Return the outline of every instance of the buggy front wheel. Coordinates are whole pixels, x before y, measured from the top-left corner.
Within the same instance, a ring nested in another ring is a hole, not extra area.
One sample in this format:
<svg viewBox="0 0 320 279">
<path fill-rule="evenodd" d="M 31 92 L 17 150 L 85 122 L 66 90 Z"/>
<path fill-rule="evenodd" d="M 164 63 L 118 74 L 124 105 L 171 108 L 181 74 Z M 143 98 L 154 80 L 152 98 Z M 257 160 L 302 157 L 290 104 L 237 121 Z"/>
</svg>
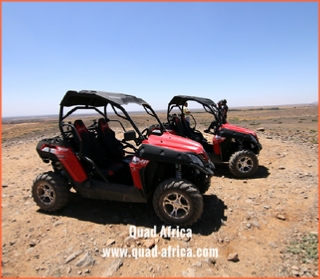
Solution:
<svg viewBox="0 0 320 279">
<path fill-rule="evenodd" d="M 229 169 L 232 174 L 236 177 L 243 178 L 250 177 L 257 171 L 258 167 L 258 160 L 256 154 L 249 150 L 242 150 L 236 152 L 230 157 L 229 164 Z"/>
<path fill-rule="evenodd" d="M 157 188 L 154 194 L 153 199 L 153 206 L 156 213 L 161 220 L 167 224 L 185 226 L 190 226 L 199 220 L 202 214 L 203 210 L 203 198 L 201 194 L 197 188 L 192 183 L 185 180 L 177 179 L 170 179 L 162 182 Z"/>
</svg>

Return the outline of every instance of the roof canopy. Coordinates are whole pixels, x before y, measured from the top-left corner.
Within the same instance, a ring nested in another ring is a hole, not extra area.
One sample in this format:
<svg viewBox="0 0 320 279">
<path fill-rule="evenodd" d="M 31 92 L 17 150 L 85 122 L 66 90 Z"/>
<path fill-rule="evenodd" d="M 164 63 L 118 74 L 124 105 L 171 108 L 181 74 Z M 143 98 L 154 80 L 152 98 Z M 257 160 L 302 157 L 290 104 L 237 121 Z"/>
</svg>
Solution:
<svg viewBox="0 0 320 279">
<path fill-rule="evenodd" d="M 149 104 L 142 99 L 134 96 L 121 93 L 114 93 L 101 91 L 87 90 L 78 91 L 68 90 L 60 103 L 61 106 L 66 106 L 87 105 L 97 107 L 106 105 L 109 103 L 116 105 L 125 105 L 131 103 L 142 105 L 143 104 Z"/>
<path fill-rule="evenodd" d="M 169 106 L 172 105 L 179 105 L 177 106 L 183 105 L 188 101 L 195 101 L 199 102 L 199 103 L 204 105 L 211 106 L 215 104 L 215 102 L 210 99 L 206 98 L 193 96 L 182 95 L 178 95 L 173 97 L 169 104 Z"/>
</svg>

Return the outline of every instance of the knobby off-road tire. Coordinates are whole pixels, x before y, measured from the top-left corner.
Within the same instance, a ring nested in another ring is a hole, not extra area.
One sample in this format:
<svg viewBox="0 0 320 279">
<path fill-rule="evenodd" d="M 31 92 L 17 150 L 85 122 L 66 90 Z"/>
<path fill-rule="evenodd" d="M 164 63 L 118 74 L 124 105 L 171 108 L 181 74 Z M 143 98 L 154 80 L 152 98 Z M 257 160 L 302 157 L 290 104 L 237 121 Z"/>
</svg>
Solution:
<svg viewBox="0 0 320 279">
<path fill-rule="evenodd" d="M 259 163 L 257 157 L 252 151 L 248 150 L 242 150 L 236 152 L 230 157 L 229 164 L 229 169 L 232 174 L 236 177 L 243 178 L 250 177 L 257 171 Z"/>
<path fill-rule="evenodd" d="M 185 226 L 190 226 L 199 220 L 202 214 L 203 210 L 203 197 L 199 191 L 192 183 L 185 180 L 177 179 L 170 179 L 162 182 L 157 188 L 153 196 L 153 206 L 155 211 L 158 216 L 164 223 L 174 225 Z"/>
<path fill-rule="evenodd" d="M 210 178 L 206 180 L 200 185 L 197 185 L 197 186 L 199 190 L 202 195 L 206 193 L 210 187 L 211 185 L 211 178 Z"/>
<path fill-rule="evenodd" d="M 60 175 L 50 171 L 37 176 L 33 183 L 32 190 L 32 195 L 35 202 L 40 208 L 40 209 L 44 211 L 51 212 L 56 211 L 62 208 L 67 204 L 69 200 L 70 194 L 69 188 L 66 180 L 61 177 Z"/>
</svg>

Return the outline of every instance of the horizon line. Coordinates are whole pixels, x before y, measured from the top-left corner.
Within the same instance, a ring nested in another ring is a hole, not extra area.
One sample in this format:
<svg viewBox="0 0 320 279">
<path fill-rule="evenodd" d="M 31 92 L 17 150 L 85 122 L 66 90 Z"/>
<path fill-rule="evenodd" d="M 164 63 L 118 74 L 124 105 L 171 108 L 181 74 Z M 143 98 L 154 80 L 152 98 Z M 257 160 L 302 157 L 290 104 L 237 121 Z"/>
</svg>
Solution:
<svg viewBox="0 0 320 279">
<path fill-rule="evenodd" d="M 289 104 L 275 105 L 261 105 L 241 106 L 229 107 L 229 110 L 243 108 L 241 109 L 252 108 L 266 108 L 277 107 L 296 106 L 316 106 L 318 105 L 318 101 L 314 101 L 316 102 L 308 103 Z M 57 114 L 51 114 L 27 115 L 23 115 L 17 116 L 19 115 L 13 116 L 1 116 L 2 119 L 15 118 L 26 118 L 45 117 L 50 117 L 59 115 L 59 113 L 55 113 Z M 165 112 L 168 110 L 166 109 L 157 109 L 159 110 L 155 110 L 155 112 Z M 135 111 L 129 111 L 128 109 L 128 112 L 135 113 L 140 112 L 144 112 L 143 110 Z M 86 115 L 90 115 L 90 113 L 86 114 L 87 113 L 81 113 L 79 114 Z"/>
</svg>

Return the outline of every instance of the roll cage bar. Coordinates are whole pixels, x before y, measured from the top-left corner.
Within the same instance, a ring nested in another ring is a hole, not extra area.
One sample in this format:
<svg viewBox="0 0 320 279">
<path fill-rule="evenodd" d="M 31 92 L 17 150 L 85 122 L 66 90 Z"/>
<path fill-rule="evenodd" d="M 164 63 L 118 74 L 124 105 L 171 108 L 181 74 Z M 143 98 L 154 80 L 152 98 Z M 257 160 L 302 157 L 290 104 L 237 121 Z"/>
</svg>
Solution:
<svg viewBox="0 0 320 279">
<path fill-rule="evenodd" d="M 164 132 L 166 129 L 155 112 L 149 104 L 143 100 L 134 96 L 121 93 L 114 93 L 99 91 L 90 91 L 84 90 L 79 92 L 75 91 L 68 91 L 65 95 L 60 104 L 59 121 L 59 128 L 63 138 L 65 137 L 63 129 L 63 126 L 67 126 L 62 122 L 77 110 L 94 110 L 106 119 L 107 119 L 107 108 L 109 104 L 114 113 L 119 117 L 130 122 L 130 123 L 139 136 L 138 138 L 142 140 L 146 138 L 141 132 L 127 112 L 122 105 L 131 103 L 140 105 L 145 109 L 146 113 L 155 118 L 159 124 L 161 132 Z M 76 106 L 70 110 L 64 114 L 64 108 L 72 106 Z M 118 121 L 122 127 L 124 131 L 126 130 L 120 121 Z M 98 108 L 103 106 L 103 112 Z M 123 114 L 123 115 L 119 113 L 119 109 Z"/>
<path fill-rule="evenodd" d="M 223 117 L 215 102 L 210 99 L 201 97 L 182 95 L 177 95 L 172 98 L 168 105 L 167 115 L 167 119 L 169 120 L 171 111 L 175 108 L 179 108 L 180 112 L 181 110 L 181 115 L 183 112 L 183 107 L 185 103 L 189 101 L 193 101 L 197 102 L 202 105 L 203 109 L 208 113 L 212 114 L 217 122 L 221 124 L 223 124 L 223 120 L 222 122 Z"/>
</svg>

